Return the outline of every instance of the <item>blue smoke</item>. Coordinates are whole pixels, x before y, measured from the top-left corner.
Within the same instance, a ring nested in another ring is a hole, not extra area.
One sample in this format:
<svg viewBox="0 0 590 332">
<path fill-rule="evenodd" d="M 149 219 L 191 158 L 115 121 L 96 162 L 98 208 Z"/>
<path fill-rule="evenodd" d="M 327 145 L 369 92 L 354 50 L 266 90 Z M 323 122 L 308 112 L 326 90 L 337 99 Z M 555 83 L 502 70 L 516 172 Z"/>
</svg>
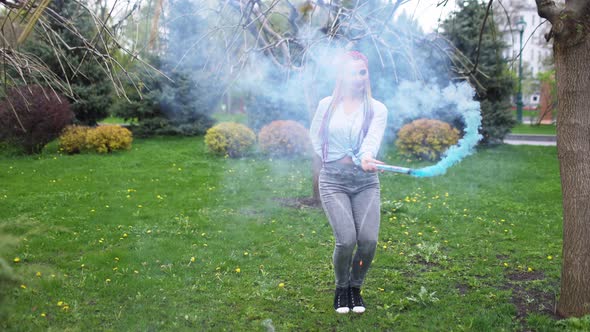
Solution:
<svg viewBox="0 0 590 332">
<path fill-rule="evenodd" d="M 394 115 L 398 125 L 411 116 L 414 119 L 418 114 L 423 116 L 436 113 L 436 109 L 452 109 L 462 116 L 465 124 L 464 135 L 457 144 L 451 147 L 443 154 L 442 158 L 437 164 L 419 169 L 412 169 L 409 174 L 415 177 L 431 177 L 445 174 L 448 168 L 456 164 L 469 155 L 473 153 L 477 144 L 483 138 L 479 132 L 481 121 L 480 103 L 472 99 L 476 91 L 466 82 L 451 84 L 442 89 L 434 84 L 425 84 L 418 82 L 402 82 L 394 98 L 399 101 Z"/>
</svg>

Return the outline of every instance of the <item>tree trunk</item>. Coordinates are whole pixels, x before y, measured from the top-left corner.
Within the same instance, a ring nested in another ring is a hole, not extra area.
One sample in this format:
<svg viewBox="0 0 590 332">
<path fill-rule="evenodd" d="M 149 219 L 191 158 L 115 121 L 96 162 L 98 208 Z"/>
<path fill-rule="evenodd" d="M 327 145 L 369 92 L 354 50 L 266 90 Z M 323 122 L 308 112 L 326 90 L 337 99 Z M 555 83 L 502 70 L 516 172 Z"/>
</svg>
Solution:
<svg viewBox="0 0 590 332">
<path fill-rule="evenodd" d="M 552 84 L 549 82 L 542 82 L 541 85 L 540 101 L 539 110 L 539 114 L 538 119 L 536 123 L 537 125 L 544 124 L 553 124 L 553 112 L 556 106 L 554 101 L 554 97 L 552 93 Z"/>
<path fill-rule="evenodd" d="M 572 46 L 570 41 L 561 39 L 556 36 L 554 44 L 554 51 L 559 108 L 557 123 L 557 146 L 563 197 L 563 261 L 561 281 L 561 293 L 557 307 L 557 313 L 564 317 L 590 315 L 590 34 L 587 34 L 581 41 Z"/>
<path fill-rule="evenodd" d="M 321 167 L 321 159 L 314 153 L 312 164 L 313 184 L 312 190 L 313 192 L 313 199 L 316 204 L 320 204 L 319 183 L 319 174 Z"/>
</svg>

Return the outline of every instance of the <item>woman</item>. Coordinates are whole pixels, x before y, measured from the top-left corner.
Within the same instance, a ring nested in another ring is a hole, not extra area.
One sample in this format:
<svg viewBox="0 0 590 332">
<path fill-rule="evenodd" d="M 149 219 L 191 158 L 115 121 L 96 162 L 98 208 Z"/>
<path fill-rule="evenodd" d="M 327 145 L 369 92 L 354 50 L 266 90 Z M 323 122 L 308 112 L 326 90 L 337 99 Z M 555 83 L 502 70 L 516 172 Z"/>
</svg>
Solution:
<svg viewBox="0 0 590 332">
<path fill-rule="evenodd" d="M 369 78 L 367 57 L 356 51 L 352 51 L 345 54 L 339 65 L 339 77 L 332 95 L 320 101 L 310 128 L 310 134 L 315 152 L 321 157 L 322 167 L 319 177 L 319 188 L 322 205 L 332 228 L 336 242 L 333 257 L 336 286 L 334 301 L 334 309 L 341 314 L 347 313 L 351 310 L 356 313 L 364 313 L 365 307 L 360 290 L 375 253 L 380 222 L 380 186 L 375 164 L 384 164 L 380 161 L 375 159 L 383 136 L 387 120 L 387 108 L 381 103 L 372 99 Z"/>
</svg>

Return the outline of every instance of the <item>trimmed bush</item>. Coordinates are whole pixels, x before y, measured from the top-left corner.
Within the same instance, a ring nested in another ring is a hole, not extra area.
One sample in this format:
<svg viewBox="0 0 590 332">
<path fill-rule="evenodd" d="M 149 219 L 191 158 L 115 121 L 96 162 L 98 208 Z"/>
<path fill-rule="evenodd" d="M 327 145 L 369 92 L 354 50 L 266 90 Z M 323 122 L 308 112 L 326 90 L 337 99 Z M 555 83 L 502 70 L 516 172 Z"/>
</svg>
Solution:
<svg viewBox="0 0 590 332">
<path fill-rule="evenodd" d="M 104 125 L 92 129 L 87 132 L 86 141 L 86 147 L 99 153 L 106 153 L 118 150 L 129 149 L 131 148 L 132 138 L 132 132 L 123 127 L 115 125 Z"/>
<path fill-rule="evenodd" d="M 403 126 L 398 133 L 398 138 L 396 141 L 396 145 L 401 153 L 407 156 L 420 158 L 433 161 L 439 159 L 441 154 L 451 146 L 457 144 L 459 137 L 459 131 L 451 126 L 447 123 L 438 120 L 428 119 L 419 119 Z"/>
<path fill-rule="evenodd" d="M 9 89 L 4 99 L 0 104 L 0 140 L 20 147 L 28 154 L 39 153 L 46 144 L 58 137 L 60 133 L 74 118 L 74 114 L 70 109 L 70 105 L 66 98 L 57 94 L 50 89 L 35 85 L 22 86 Z"/>
<path fill-rule="evenodd" d="M 311 147 L 308 131 L 305 127 L 296 121 L 288 120 L 277 120 L 263 127 L 259 133 L 258 141 L 261 152 L 274 156 L 298 156 L 305 155 L 310 151 Z"/>
<path fill-rule="evenodd" d="M 79 153 L 85 149 L 87 136 L 89 131 L 92 130 L 90 127 L 84 126 L 75 126 L 67 126 L 62 133 L 59 138 L 59 147 L 64 151 L 69 154 L 74 154 Z"/>
<path fill-rule="evenodd" d="M 256 140 L 256 136 L 252 130 L 246 126 L 238 123 L 230 122 L 223 122 L 207 130 L 205 137 L 205 142 L 209 150 L 214 153 L 220 155 L 226 155 L 230 157 L 239 157 L 245 155 L 253 146 Z"/>
</svg>

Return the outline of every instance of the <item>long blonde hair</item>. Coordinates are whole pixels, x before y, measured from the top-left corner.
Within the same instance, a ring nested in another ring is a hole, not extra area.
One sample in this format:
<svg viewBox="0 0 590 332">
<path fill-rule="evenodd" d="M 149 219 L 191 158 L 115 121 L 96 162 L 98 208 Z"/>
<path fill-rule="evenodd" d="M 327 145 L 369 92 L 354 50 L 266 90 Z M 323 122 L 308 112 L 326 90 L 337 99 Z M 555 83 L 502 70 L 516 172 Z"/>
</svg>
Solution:
<svg viewBox="0 0 590 332">
<path fill-rule="evenodd" d="M 362 141 L 366 135 L 374 114 L 372 107 L 372 97 L 370 81 L 368 71 L 368 60 L 366 56 L 357 51 L 350 51 L 344 54 L 340 62 L 341 66 L 346 63 L 345 60 L 361 60 L 364 62 L 367 69 L 367 77 L 363 91 L 363 99 L 364 103 L 363 112 L 363 123 L 357 139 L 357 146 L 353 149 L 353 153 L 357 153 Z M 328 107 L 323 117 L 319 133 L 322 144 L 322 159 L 325 163 L 328 154 L 329 128 L 328 130 L 329 124 L 335 108 L 341 100 L 343 96 L 343 78 L 339 77 L 336 82 L 335 87 L 332 94 L 332 98 Z"/>
</svg>

